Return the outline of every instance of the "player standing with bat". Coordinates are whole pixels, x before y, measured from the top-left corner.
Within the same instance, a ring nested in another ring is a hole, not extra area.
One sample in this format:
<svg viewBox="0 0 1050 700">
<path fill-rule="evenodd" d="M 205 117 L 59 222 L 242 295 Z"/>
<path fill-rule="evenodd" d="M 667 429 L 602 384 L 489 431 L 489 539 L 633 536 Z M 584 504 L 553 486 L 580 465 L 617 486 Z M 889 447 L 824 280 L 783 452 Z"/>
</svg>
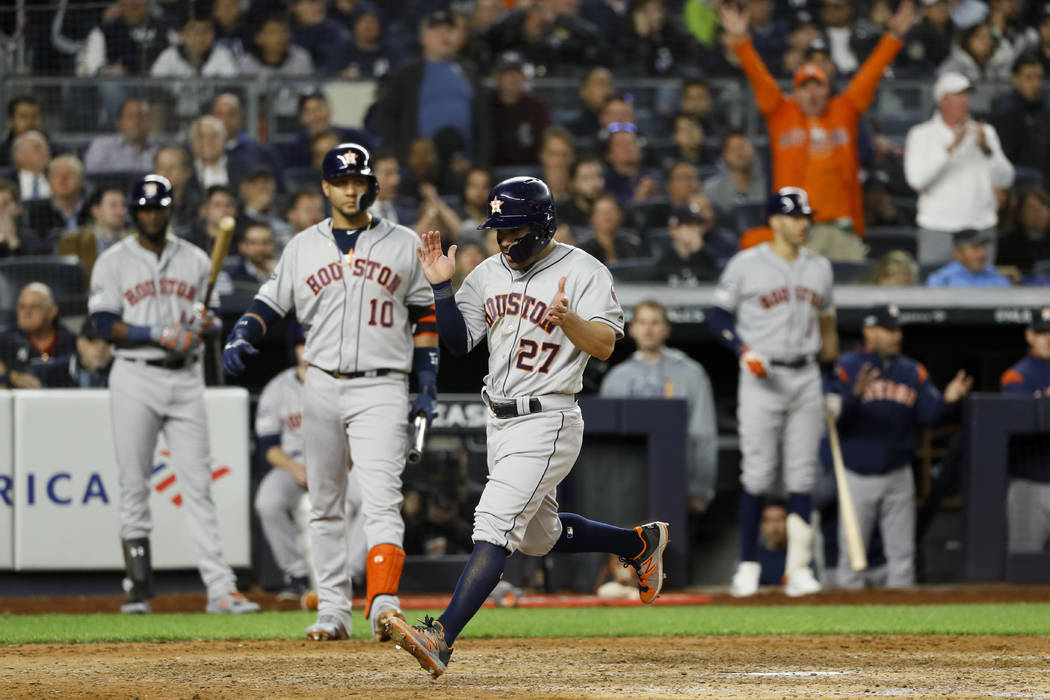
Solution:
<svg viewBox="0 0 1050 700">
<path fill-rule="evenodd" d="M 887 585 L 891 587 L 909 586 L 915 584 L 914 561 L 915 533 L 915 489 L 911 461 L 915 451 L 915 422 L 932 426 L 949 415 L 971 388 L 973 380 L 961 369 L 945 388 L 943 397 L 930 379 L 924 365 L 901 354 L 902 335 L 899 310 L 894 304 L 870 308 L 863 321 L 864 350 L 843 354 L 839 363 L 845 384 L 841 410 L 837 423 L 845 470 L 845 479 L 855 507 L 859 538 L 865 547 L 875 525 L 879 525 L 887 562 Z M 855 570 L 845 553 L 851 550 L 845 527 L 840 526 L 837 584 L 847 588 L 860 588 L 866 584 L 864 571 Z M 824 449 L 831 447 L 826 440 Z"/>
<path fill-rule="evenodd" d="M 207 612 L 236 614 L 259 611 L 259 606 L 237 592 L 235 575 L 222 556 L 216 508 L 210 493 L 209 439 L 204 399 L 204 383 L 200 365 L 202 335 L 217 332 L 218 323 L 208 310 L 209 261 L 203 250 L 169 233 L 173 194 L 170 182 L 160 175 L 148 175 L 133 186 L 129 206 L 137 234 L 113 245 L 100 256 L 92 272 L 88 308 L 99 335 L 116 345 L 115 360 L 109 380 L 115 453 L 120 474 L 120 524 L 126 571 L 124 583 L 127 599 L 121 610 L 127 613 L 148 613 L 153 592 L 149 535 L 152 528 L 149 501 L 153 457 L 159 432 L 163 430 L 183 501 L 189 533 L 196 546 L 200 573 L 208 593 Z"/>
</svg>

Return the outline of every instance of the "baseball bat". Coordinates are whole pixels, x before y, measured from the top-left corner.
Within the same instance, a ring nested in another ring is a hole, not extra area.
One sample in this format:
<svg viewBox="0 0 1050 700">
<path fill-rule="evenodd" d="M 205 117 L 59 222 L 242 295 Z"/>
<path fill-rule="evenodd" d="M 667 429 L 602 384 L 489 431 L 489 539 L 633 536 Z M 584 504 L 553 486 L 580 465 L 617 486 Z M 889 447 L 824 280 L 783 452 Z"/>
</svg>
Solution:
<svg viewBox="0 0 1050 700">
<path fill-rule="evenodd" d="M 426 417 L 423 413 L 419 413 L 415 418 L 413 422 L 413 428 L 412 441 L 406 456 L 406 460 L 408 464 L 416 464 L 422 460 L 423 452 L 427 429 L 427 421 Z"/>
<path fill-rule="evenodd" d="M 867 568 L 866 547 L 861 535 L 854 503 L 850 493 L 846 478 L 846 470 L 841 450 L 835 417 L 829 413 L 825 413 L 825 417 L 838 492 L 839 508 L 839 516 L 845 533 L 851 569 L 858 572 Z"/>
<path fill-rule="evenodd" d="M 231 244 L 236 222 L 233 216 L 224 216 L 219 223 L 219 232 L 214 244 L 211 256 L 211 262 L 204 301 L 205 306 L 209 305 L 216 282 Z"/>
</svg>

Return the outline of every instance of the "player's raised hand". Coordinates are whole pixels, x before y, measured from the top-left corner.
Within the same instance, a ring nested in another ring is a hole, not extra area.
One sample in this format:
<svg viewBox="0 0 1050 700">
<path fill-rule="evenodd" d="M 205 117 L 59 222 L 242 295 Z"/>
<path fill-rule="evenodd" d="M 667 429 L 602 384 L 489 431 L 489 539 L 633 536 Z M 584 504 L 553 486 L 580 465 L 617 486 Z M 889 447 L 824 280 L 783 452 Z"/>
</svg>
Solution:
<svg viewBox="0 0 1050 700">
<path fill-rule="evenodd" d="M 442 252 L 440 231 L 428 231 L 422 234 L 422 245 L 417 248 L 417 256 L 427 279 L 433 286 L 451 279 L 455 271 L 455 259 L 456 245 L 450 246 L 447 255 Z"/>
<path fill-rule="evenodd" d="M 949 382 L 944 391 L 944 398 L 947 403 L 954 403 L 964 397 L 970 390 L 973 384 L 973 377 L 969 376 L 964 370 L 959 370 L 953 379 Z"/>
<path fill-rule="evenodd" d="M 547 319 L 556 327 L 560 327 L 569 313 L 569 303 L 565 291 L 565 285 L 567 277 L 563 276 L 559 281 L 558 290 L 554 298 L 549 305 Z"/>
</svg>

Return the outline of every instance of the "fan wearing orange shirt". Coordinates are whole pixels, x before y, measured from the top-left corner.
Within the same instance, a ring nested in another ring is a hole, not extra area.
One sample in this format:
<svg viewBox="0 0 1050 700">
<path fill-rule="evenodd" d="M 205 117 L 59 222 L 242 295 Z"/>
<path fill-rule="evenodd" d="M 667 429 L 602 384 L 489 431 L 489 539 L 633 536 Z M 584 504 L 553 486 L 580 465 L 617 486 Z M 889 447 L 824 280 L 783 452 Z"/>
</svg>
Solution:
<svg viewBox="0 0 1050 700">
<path fill-rule="evenodd" d="M 857 138 L 859 118 L 872 102 L 882 75 L 903 45 L 901 38 L 916 21 L 913 0 L 904 0 L 888 23 L 888 30 L 841 94 L 832 97 L 828 78 L 824 70 L 812 63 L 802 64 L 794 75 L 792 96 L 785 95 L 762 61 L 750 40 L 747 15 L 729 2 L 720 7 L 720 17 L 725 34 L 752 86 L 759 109 L 766 119 L 770 142 L 773 191 L 788 186 L 800 187 L 808 192 L 814 213 L 807 247 L 834 261 L 859 261 L 865 259 L 866 247 L 859 238 L 865 234 Z"/>
</svg>

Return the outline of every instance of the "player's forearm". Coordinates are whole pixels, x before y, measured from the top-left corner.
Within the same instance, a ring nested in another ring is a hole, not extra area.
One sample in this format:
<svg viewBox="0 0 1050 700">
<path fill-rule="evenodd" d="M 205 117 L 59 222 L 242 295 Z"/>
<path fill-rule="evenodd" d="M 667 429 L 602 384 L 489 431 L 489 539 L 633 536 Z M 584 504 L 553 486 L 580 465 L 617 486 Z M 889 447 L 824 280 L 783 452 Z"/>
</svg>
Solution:
<svg viewBox="0 0 1050 700">
<path fill-rule="evenodd" d="M 822 314 L 819 318 L 820 331 L 821 335 L 821 348 L 818 354 L 818 358 L 820 362 L 836 362 L 839 356 L 839 339 L 836 326 L 836 318 L 834 314 Z"/>
<path fill-rule="evenodd" d="M 601 360 L 607 360 L 611 355 L 615 346 L 616 334 L 611 327 L 601 321 L 586 321 L 574 313 L 570 312 L 566 316 L 561 326 L 562 330 L 573 344 L 582 351 Z"/>
<path fill-rule="evenodd" d="M 266 453 L 266 460 L 272 467 L 283 469 L 290 472 L 294 471 L 296 467 L 301 466 L 294 460 L 279 446 L 271 446 Z"/>
</svg>

